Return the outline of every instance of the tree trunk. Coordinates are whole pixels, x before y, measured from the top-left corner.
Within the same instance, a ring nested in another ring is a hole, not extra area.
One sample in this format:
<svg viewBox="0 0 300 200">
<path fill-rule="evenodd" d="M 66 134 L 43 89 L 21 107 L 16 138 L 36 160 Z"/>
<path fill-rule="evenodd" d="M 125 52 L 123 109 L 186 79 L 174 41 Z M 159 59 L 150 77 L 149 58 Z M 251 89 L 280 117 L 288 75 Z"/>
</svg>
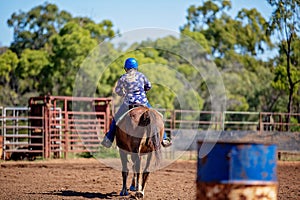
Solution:
<svg viewBox="0 0 300 200">
<path fill-rule="evenodd" d="M 287 122 L 286 129 L 288 132 L 290 129 L 290 118 L 292 111 L 293 104 L 293 100 L 294 86 L 295 88 L 291 75 L 290 62 L 291 44 L 292 36 L 291 34 L 287 41 L 287 49 L 286 53 L 287 59 L 287 72 L 289 88 L 289 95 L 288 104 L 287 108 L 288 114 L 286 118 L 286 124 Z"/>
</svg>

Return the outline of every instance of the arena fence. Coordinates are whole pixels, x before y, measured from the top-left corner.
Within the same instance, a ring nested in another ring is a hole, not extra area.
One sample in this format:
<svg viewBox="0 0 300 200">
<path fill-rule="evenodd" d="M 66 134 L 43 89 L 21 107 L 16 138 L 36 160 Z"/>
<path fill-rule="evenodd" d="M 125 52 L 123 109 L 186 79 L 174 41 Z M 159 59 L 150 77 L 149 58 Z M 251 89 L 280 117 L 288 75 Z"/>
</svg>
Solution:
<svg viewBox="0 0 300 200">
<path fill-rule="evenodd" d="M 201 130 L 223 130 L 221 131 L 231 130 L 235 131 L 240 130 L 247 130 L 256 131 L 260 133 L 272 131 L 289 132 L 300 132 L 300 113 L 293 113 L 291 114 L 287 113 L 265 112 L 250 112 L 228 111 L 219 112 L 209 111 L 178 110 L 157 109 L 164 115 L 165 121 L 166 131 L 170 132 L 173 130 L 183 129 L 186 130 L 194 129 Z M 289 115 L 291 121 L 286 122 Z"/>
<path fill-rule="evenodd" d="M 21 159 L 25 158 L 33 159 L 39 156 L 43 158 L 67 158 L 70 153 L 97 152 L 100 146 L 100 142 L 107 131 L 114 112 L 113 102 L 111 98 L 69 97 L 63 96 L 46 96 L 44 97 L 34 97 L 29 99 L 28 107 L 0 107 L 0 154 L 3 159 Z M 257 112 L 244 112 L 228 111 L 220 112 L 206 111 L 176 110 L 158 109 L 164 116 L 164 121 L 167 133 L 172 136 L 172 132 L 179 130 L 189 130 L 248 131 L 255 131 L 258 135 L 267 132 L 277 131 L 282 132 L 300 132 L 300 113 L 293 114 L 283 113 Z M 286 122 L 288 115 L 290 118 L 290 122 Z"/>
<path fill-rule="evenodd" d="M 34 159 L 39 156 L 45 158 L 55 158 L 68 157 L 68 153 L 97 152 L 100 145 L 101 138 L 108 129 L 112 116 L 111 106 L 112 102 L 112 98 L 90 98 L 76 97 L 50 96 L 40 97 L 29 98 L 29 107 L 1 107 L 1 137 L 2 143 L 1 154 L 3 159 L 14 159 L 16 160 L 25 158 Z"/>
</svg>

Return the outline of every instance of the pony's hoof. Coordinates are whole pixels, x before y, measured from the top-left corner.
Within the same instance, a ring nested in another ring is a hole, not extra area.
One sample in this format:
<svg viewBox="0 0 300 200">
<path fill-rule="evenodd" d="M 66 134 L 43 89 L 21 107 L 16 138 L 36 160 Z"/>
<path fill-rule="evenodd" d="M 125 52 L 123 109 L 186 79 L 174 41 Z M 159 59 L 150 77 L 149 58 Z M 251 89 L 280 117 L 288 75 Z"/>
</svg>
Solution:
<svg viewBox="0 0 300 200">
<path fill-rule="evenodd" d="M 129 189 L 131 190 L 129 191 L 136 191 L 136 187 L 132 185 L 131 185 Z"/>
<path fill-rule="evenodd" d="M 137 198 L 143 198 L 144 196 L 144 192 L 142 191 L 137 191 L 135 195 Z"/>
<path fill-rule="evenodd" d="M 128 196 L 129 194 L 127 190 L 126 191 L 122 191 L 120 192 L 120 196 Z"/>
</svg>

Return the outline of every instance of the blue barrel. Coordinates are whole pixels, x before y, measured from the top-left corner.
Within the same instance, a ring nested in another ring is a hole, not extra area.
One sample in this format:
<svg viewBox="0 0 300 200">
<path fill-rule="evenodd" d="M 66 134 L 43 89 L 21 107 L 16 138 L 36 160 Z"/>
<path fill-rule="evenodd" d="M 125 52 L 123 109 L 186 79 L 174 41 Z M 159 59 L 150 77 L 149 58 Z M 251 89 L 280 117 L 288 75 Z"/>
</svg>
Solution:
<svg viewBox="0 0 300 200">
<path fill-rule="evenodd" d="M 277 171 L 277 146 L 273 144 L 251 143 L 229 142 L 208 142 L 198 141 L 198 148 L 197 181 L 197 199 L 230 199 L 234 200 L 239 199 L 261 199 L 272 200 L 277 199 L 278 190 Z"/>
</svg>

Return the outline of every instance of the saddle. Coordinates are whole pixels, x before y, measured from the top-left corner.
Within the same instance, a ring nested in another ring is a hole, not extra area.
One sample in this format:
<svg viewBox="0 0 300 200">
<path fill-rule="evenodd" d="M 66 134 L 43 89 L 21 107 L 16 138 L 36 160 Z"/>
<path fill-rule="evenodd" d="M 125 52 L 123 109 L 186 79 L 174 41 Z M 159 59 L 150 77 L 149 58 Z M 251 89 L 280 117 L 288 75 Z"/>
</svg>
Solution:
<svg viewBox="0 0 300 200">
<path fill-rule="evenodd" d="M 141 106 L 145 107 L 145 105 L 139 104 L 132 104 L 128 106 L 128 110 L 130 110 L 137 107 L 141 107 Z"/>
<path fill-rule="evenodd" d="M 121 120 L 132 110 L 137 107 L 147 107 L 145 105 L 139 104 L 130 104 L 132 105 L 128 105 L 128 110 L 120 117 L 116 123 L 118 125 Z"/>
<path fill-rule="evenodd" d="M 150 122 L 150 115 L 149 117 L 148 113 L 139 113 L 133 112 L 135 113 L 131 113 L 130 116 L 135 121 L 139 121 L 138 124 L 140 126 L 147 126 Z M 140 107 L 146 107 L 145 105 L 137 104 L 132 104 L 134 105 L 129 105 L 129 109 L 128 113 L 129 112 L 135 108 Z"/>
</svg>

